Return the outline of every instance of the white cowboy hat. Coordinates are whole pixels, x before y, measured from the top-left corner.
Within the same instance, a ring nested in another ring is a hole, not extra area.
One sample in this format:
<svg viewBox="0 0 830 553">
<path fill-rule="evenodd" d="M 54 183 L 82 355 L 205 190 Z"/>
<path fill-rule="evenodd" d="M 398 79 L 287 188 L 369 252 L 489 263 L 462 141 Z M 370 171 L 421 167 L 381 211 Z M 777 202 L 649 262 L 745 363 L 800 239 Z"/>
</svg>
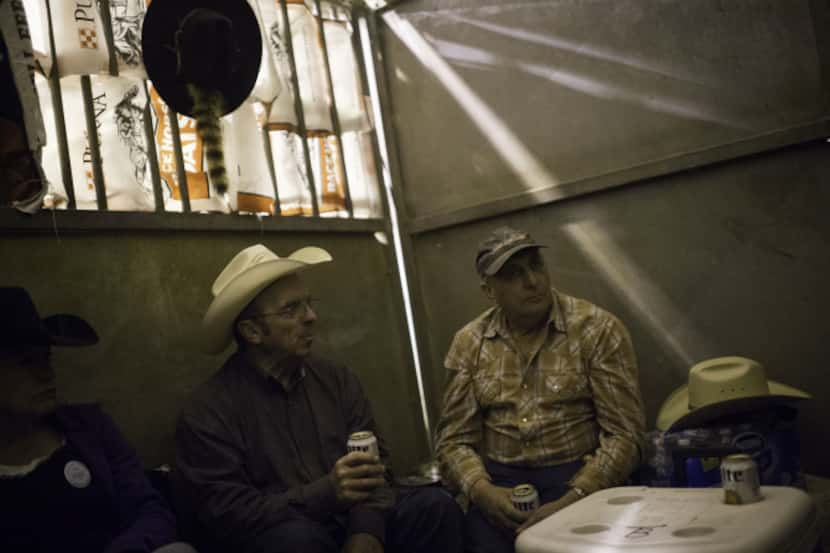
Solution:
<svg viewBox="0 0 830 553">
<path fill-rule="evenodd" d="M 212 288 L 213 299 L 203 319 L 204 350 L 211 353 L 218 353 L 224 350 L 231 341 L 233 322 L 239 314 L 259 293 L 276 280 L 285 276 L 302 270 L 312 265 L 331 261 L 332 257 L 326 250 L 316 247 L 304 247 L 294 252 L 287 257 L 281 258 L 262 244 L 257 244 L 244 249 L 234 256 L 221 272 L 214 282 Z"/>
<path fill-rule="evenodd" d="M 688 384 L 680 387 L 670 394 L 659 410 L 656 425 L 659 430 L 670 431 L 701 427 L 707 423 L 724 415 L 749 412 L 764 408 L 810 398 L 808 393 L 772 380 L 768 380 L 763 366 L 754 360 L 742 357 L 730 356 L 706 360 L 695 365 L 689 370 Z"/>
</svg>

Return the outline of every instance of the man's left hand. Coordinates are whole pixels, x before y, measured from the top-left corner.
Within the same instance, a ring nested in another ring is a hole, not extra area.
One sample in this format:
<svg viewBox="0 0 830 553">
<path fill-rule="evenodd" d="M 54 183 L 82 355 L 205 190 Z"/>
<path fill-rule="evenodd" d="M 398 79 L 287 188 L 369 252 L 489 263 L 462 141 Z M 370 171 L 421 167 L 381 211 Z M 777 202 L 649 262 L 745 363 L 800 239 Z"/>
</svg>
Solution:
<svg viewBox="0 0 830 553">
<path fill-rule="evenodd" d="M 342 553 L 384 553 L 384 548 L 382 544 L 374 535 L 366 533 L 359 533 L 349 536 L 342 549 Z"/>
<path fill-rule="evenodd" d="M 581 498 L 574 491 L 570 490 L 557 500 L 545 504 L 536 509 L 522 525 L 517 528 L 516 533 L 520 533 L 540 521 L 579 500 Z"/>
</svg>

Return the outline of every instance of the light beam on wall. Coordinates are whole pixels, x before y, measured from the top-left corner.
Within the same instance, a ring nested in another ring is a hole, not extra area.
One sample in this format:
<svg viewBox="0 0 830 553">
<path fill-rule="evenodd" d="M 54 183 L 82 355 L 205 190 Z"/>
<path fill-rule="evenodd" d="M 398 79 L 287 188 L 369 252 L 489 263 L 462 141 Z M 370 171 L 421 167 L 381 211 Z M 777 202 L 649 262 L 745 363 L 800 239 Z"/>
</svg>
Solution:
<svg viewBox="0 0 830 553">
<path fill-rule="evenodd" d="M 689 120 L 702 121 L 715 125 L 737 129 L 748 129 L 747 125 L 735 119 L 729 111 L 715 106 L 701 105 L 699 101 L 690 98 L 668 97 L 649 94 L 618 84 L 610 84 L 605 80 L 556 66 L 527 62 L 514 57 L 501 56 L 484 49 L 443 39 L 430 38 L 428 44 L 433 45 L 439 55 L 460 65 L 477 68 L 490 69 L 498 67 L 515 70 L 547 80 L 563 88 L 598 98 L 610 99 L 657 113 L 662 113 Z"/>
<path fill-rule="evenodd" d="M 631 57 L 609 49 L 587 44 L 581 41 L 570 40 L 550 34 L 543 34 L 516 27 L 461 16 L 457 14 L 447 14 L 446 18 L 522 42 L 548 47 L 554 50 L 567 52 L 598 61 L 611 63 L 640 71 L 651 73 L 655 75 L 683 81 L 689 84 L 699 86 L 704 85 L 698 75 L 685 77 L 677 75 L 678 68 Z"/>
<path fill-rule="evenodd" d="M 704 342 L 689 325 L 683 314 L 676 309 L 669 298 L 643 274 L 629 258 L 599 226 L 591 221 L 582 221 L 561 226 L 564 235 L 574 242 L 606 279 L 615 292 L 632 312 L 636 313 L 658 339 L 685 365 L 691 364 L 693 357 L 688 347 L 705 347 Z M 497 152 L 504 162 L 524 185 L 531 196 L 559 185 L 559 181 L 534 155 L 507 125 L 470 87 L 412 24 L 391 11 L 383 15 L 384 21 L 399 39 L 422 64 L 445 88 Z"/>
<path fill-rule="evenodd" d="M 657 337 L 680 362 L 682 366 L 689 367 L 698 360 L 692 351 L 702 352 L 713 351 L 710 345 L 689 323 L 686 317 L 674 307 L 669 297 L 648 278 L 613 241 L 609 235 L 592 220 L 587 219 L 576 223 L 569 223 L 559 227 L 588 257 L 593 266 L 608 278 L 617 293 L 625 302 L 630 311 L 636 314 L 639 321 L 644 321 Z"/>
<path fill-rule="evenodd" d="M 529 190 L 543 189 L 558 184 L 557 180 L 536 158 L 524 145 L 506 124 L 483 101 L 463 80 L 447 62 L 411 23 L 403 19 L 393 12 L 388 12 L 383 15 L 383 20 L 401 41 L 429 72 L 433 74 L 468 115 L 471 121 L 493 145 L 502 157 L 522 179 Z"/>
</svg>

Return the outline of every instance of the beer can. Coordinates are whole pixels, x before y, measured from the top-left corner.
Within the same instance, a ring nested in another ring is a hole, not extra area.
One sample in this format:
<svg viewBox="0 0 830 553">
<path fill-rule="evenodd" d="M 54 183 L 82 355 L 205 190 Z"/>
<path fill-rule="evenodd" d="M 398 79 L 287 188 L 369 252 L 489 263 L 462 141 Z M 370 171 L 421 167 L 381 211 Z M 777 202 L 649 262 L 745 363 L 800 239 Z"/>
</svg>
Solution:
<svg viewBox="0 0 830 553">
<path fill-rule="evenodd" d="M 753 503 L 761 500 L 760 484 L 757 466 L 750 456 L 746 454 L 734 454 L 724 458 L 721 464 L 721 479 L 724 492 L 724 500 L 726 504 L 737 505 Z"/>
<path fill-rule="evenodd" d="M 350 434 L 347 443 L 347 452 L 358 451 L 369 453 L 375 456 L 379 457 L 379 450 L 376 437 L 374 435 L 371 431 L 359 431 Z"/>
<path fill-rule="evenodd" d="M 539 496 L 537 491 L 533 485 L 529 484 L 521 484 L 513 487 L 511 494 L 511 501 L 516 509 L 523 512 L 531 512 L 539 507 Z"/>
</svg>

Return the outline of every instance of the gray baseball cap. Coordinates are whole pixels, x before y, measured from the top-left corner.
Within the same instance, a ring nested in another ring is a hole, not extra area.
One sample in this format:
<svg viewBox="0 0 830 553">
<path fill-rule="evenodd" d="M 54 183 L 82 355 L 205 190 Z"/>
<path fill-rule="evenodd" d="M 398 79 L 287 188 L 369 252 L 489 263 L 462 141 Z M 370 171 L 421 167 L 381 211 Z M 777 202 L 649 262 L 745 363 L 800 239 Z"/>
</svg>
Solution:
<svg viewBox="0 0 830 553">
<path fill-rule="evenodd" d="M 536 243 L 527 232 L 517 230 L 508 226 L 503 226 L 496 229 L 479 244 L 476 259 L 476 268 L 480 276 L 491 276 L 497 273 L 508 259 L 518 252 L 528 248 L 541 248 L 546 246 Z"/>
</svg>

